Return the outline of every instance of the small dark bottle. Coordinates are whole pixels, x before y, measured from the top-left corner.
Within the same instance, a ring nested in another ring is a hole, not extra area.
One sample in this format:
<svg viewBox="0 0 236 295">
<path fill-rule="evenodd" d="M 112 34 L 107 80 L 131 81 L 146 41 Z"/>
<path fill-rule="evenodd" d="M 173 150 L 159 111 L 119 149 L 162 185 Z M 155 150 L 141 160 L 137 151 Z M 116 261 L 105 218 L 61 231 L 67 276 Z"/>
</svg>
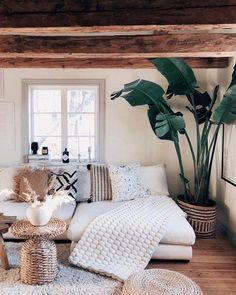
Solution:
<svg viewBox="0 0 236 295">
<path fill-rule="evenodd" d="M 48 155 L 48 147 L 42 147 L 42 155 Z"/>
<path fill-rule="evenodd" d="M 69 151 L 68 153 L 67 149 L 66 147 L 62 155 L 62 162 L 65 163 L 69 163 Z"/>
</svg>

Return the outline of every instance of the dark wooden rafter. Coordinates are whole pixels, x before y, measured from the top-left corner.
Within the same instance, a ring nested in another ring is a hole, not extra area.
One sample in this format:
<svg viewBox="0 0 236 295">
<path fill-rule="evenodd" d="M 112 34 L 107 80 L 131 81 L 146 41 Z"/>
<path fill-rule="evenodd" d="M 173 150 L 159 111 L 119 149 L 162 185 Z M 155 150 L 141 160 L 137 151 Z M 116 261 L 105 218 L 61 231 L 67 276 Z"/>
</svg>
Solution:
<svg viewBox="0 0 236 295">
<path fill-rule="evenodd" d="M 147 0 L 139 0 L 119 1 L 111 0 L 95 1 L 53 0 L 49 1 L 23 0 L 16 0 L 14 1 L 4 0 L 0 2 L 0 28 L 15 28 L 34 27 L 32 28 L 47 27 L 76 27 L 117 26 L 133 26 L 138 25 L 142 26 L 157 25 L 178 25 L 221 24 L 236 25 L 236 4 L 235 0 L 201 0 L 197 1 L 183 0 L 163 0 L 159 1 Z"/>
<path fill-rule="evenodd" d="M 197 1 L 183 0 L 131 0 L 127 1 L 105 0 L 47 0 L 1 0 L 0 5 L 0 67 L 38 67 L 93 68 L 150 68 L 151 66 L 147 59 L 153 57 L 187 57 L 191 66 L 197 68 L 207 68 L 224 67 L 229 63 L 227 57 L 236 56 L 236 28 L 236 0 L 201 0 Z"/>
<path fill-rule="evenodd" d="M 163 57 L 224 57 L 235 56 L 236 52 L 236 34 L 182 34 L 178 35 L 160 34 L 162 35 L 128 36 L 75 37 L 68 36 L 0 36 L 0 58 L 16 58 L 20 57 L 29 58 L 117 58 L 151 58 L 156 56 Z"/>
<path fill-rule="evenodd" d="M 33 58 L 21 58 L 9 59 L 5 58 L 0 60 L 0 68 L 63 68 L 153 68 L 153 64 L 146 59 L 83 59 L 78 59 L 71 58 L 63 59 Z M 185 61 L 193 68 L 226 68 L 228 65 L 228 58 L 185 58 Z"/>
</svg>

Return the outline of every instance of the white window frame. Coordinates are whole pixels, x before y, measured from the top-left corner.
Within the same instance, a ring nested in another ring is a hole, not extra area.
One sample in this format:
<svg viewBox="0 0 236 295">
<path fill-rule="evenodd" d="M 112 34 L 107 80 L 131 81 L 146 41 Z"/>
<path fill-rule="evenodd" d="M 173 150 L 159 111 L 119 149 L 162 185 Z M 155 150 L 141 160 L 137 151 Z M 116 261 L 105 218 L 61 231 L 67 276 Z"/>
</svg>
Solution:
<svg viewBox="0 0 236 295">
<path fill-rule="evenodd" d="M 31 141 L 32 141 L 31 135 L 30 124 L 30 112 L 29 97 L 31 96 L 30 91 L 35 87 L 41 86 L 42 87 L 46 86 L 65 87 L 74 86 L 96 86 L 98 90 L 96 104 L 96 117 L 95 130 L 99 132 L 95 132 L 95 160 L 97 161 L 104 162 L 105 154 L 105 142 L 104 144 L 105 134 L 105 80 L 101 79 L 68 79 L 63 80 L 53 79 L 28 79 L 26 80 L 22 80 L 22 98 L 23 96 L 22 105 L 22 147 L 23 161 L 26 160 L 25 156 L 29 154 Z M 62 139 L 62 151 L 66 146 L 66 142 Z M 63 97 L 66 93 L 62 93 L 62 104 L 67 102 Z M 64 126 L 68 118 L 64 118 Z"/>
</svg>

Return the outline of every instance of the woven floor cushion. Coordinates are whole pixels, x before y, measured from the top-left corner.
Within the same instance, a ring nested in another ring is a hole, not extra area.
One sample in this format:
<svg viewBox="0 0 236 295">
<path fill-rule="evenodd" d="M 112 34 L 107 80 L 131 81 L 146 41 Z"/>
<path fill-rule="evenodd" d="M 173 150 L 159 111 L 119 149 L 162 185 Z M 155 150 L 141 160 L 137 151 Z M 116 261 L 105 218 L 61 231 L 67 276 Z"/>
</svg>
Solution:
<svg viewBox="0 0 236 295">
<path fill-rule="evenodd" d="M 203 294 L 199 286 L 189 278 L 177 272 L 161 269 L 152 269 L 150 270 L 146 270 L 138 272 L 130 276 L 128 280 L 124 284 L 122 292 L 122 295 L 183 295 L 201 295 Z"/>
</svg>

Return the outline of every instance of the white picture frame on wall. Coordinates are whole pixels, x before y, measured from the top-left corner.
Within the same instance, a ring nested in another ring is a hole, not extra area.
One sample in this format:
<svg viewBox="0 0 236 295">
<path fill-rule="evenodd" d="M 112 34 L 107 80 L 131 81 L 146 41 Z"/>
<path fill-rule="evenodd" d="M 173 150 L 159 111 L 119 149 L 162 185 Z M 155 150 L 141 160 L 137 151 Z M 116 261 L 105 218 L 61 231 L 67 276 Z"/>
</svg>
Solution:
<svg viewBox="0 0 236 295">
<path fill-rule="evenodd" d="M 4 98 L 4 70 L 2 69 L 0 69 L 0 99 Z"/>
<path fill-rule="evenodd" d="M 232 185 L 236 186 L 236 148 L 235 150 L 236 142 L 236 135 L 235 137 L 236 131 L 236 124 L 228 125 L 223 124 L 222 151 L 222 179 L 223 179 Z"/>
<path fill-rule="evenodd" d="M 16 149 L 16 141 L 15 136 L 16 138 L 15 125 L 15 103 L 13 102 L 8 101 L 0 100 L 0 151 L 12 151 Z"/>
</svg>

